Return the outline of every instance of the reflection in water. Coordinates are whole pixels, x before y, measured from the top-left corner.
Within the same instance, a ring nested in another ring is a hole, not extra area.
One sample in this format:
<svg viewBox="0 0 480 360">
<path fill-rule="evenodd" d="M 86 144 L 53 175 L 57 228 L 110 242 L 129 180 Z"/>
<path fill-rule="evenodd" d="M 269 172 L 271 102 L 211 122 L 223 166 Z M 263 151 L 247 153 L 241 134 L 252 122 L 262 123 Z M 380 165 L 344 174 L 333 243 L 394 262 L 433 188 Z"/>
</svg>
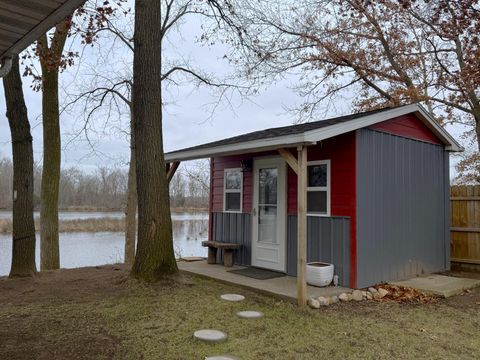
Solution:
<svg viewBox="0 0 480 360">
<path fill-rule="evenodd" d="M 62 268 L 73 268 L 85 266 L 92 266 L 113 263 L 123 262 L 124 252 L 124 234 L 121 232 L 97 232 L 93 233 L 60 233 L 60 259 Z M 172 216 L 174 248 L 177 257 L 198 256 L 206 256 L 207 250 L 201 246 L 201 242 L 207 239 L 208 235 L 208 214 L 204 213 L 191 214 L 192 216 L 187 216 L 187 213 L 182 213 L 179 217 Z M 11 234 L 0 234 L 0 276 L 7 275 L 10 269 L 11 261 Z M 37 269 L 39 264 L 40 237 L 37 232 L 37 247 L 36 251 L 37 259 Z"/>
</svg>

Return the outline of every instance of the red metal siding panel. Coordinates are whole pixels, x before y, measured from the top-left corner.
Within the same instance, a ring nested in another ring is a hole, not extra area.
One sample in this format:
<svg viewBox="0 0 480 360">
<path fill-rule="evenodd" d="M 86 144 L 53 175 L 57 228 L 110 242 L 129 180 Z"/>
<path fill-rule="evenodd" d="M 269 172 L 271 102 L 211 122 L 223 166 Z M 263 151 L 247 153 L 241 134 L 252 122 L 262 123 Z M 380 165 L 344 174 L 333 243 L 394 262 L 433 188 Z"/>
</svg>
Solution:
<svg viewBox="0 0 480 360">
<path fill-rule="evenodd" d="M 350 132 L 321 142 L 321 143 L 308 149 L 308 161 L 323 160 L 331 160 L 331 216 L 347 216 L 351 218 L 350 235 L 350 286 L 355 288 L 356 282 L 356 155 L 355 132 Z M 297 176 L 289 167 L 288 174 L 288 214 L 297 214 Z"/>
<path fill-rule="evenodd" d="M 308 161 L 331 159 L 331 216 L 350 216 L 350 230 L 351 234 L 350 253 L 351 268 L 350 279 L 350 286 L 354 287 L 356 280 L 356 177 L 355 131 L 323 141 L 319 144 L 308 148 Z M 225 168 L 241 167 L 241 161 L 258 156 L 269 155 L 274 153 L 263 153 L 261 154 L 249 154 L 238 156 L 219 157 L 213 160 L 211 198 L 211 206 L 212 212 L 223 212 L 223 177 Z M 287 184 L 287 214 L 297 214 L 297 175 L 288 167 Z M 243 173 L 243 212 L 248 213 L 252 210 L 253 181 L 252 172 L 248 171 Z M 296 158 L 296 150 L 292 150 Z"/>
<path fill-rule="evenodd" d="M 213 163 L 211 193 L 211 206 L 212 212 L 223 212 L 223 200 L 224 170 L 227 168 L 237 168 L 241 167 L 241 161 L 244 160 L 251 159 L 252 155 L 242 155 L 240 156 L 236 156 L 220 157 L 214 158 Z M 252 211 L 252 172 L 243 172 L 243 212 L 248 213 Z"/>
<path fill-rule="evenodd" d="M 391 134 L 422 141 L 435 144 L 443 144 L 436 135 L 413 114 L 407 114 L 405 115 L 370 126 L 370 129 Z"/>
</svg>

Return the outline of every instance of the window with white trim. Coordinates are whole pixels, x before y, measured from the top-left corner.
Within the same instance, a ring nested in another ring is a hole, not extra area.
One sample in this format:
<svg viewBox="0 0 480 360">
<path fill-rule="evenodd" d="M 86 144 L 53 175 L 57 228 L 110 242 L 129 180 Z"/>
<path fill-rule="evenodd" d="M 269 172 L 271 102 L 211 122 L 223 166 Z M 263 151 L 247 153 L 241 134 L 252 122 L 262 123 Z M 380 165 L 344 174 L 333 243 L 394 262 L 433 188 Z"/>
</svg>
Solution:
<svg viewBox="0 0 480 360">
<path fill-rule="evenodd" d="M 330 216 L 330 160 L 323 160 L 319 161 L 307 162 L 307 215 L 320 216 Z"/>
<path fill-rule="evenodd" d="M 232 168 L 224 170 L 224 212 L 242 212 L 242 204 L 243 182 L 243 174 L 241 168 Z"/>
</svg>

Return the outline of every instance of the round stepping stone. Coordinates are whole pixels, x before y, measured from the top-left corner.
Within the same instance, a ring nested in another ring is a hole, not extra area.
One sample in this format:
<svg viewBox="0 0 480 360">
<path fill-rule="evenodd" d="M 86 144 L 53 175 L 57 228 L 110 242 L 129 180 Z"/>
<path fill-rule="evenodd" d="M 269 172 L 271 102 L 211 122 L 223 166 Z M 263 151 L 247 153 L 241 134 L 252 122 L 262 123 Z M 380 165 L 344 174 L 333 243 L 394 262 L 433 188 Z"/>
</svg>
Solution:
<svg viewBox="0 0 480 360">
<path fill-rule="evenodd" d="M 234 294 L 223 294 L 222 296 L 221 294 L 221 299 L 228 301 L 232 301 L 235 302 L 244 300 L 246 298 L 242 295 Z"/>
<path fill-rule="evenodd" d="M 226 341 L 227 339 L 227 334 L 221 331 L 212 329 L 203 329 L 194 332 L 194 338 L 205 342 L 211 342 L 213 343 Z"/>
<path fill-rule="evenodd" d="M 219 355 L 215 356 L 210 356 L 205 358 L 205 360 L 240 360 L 240 358 L 234 356 L 228 355 Z"/>
<path fill-rule="evenodd" d="M 261 312 L 255 311 L 241 311 L 237 313 L 237 315 L 238 317 L 247 319 L 260 318 L 264 316 L 265 315 Z"/>
</svg>

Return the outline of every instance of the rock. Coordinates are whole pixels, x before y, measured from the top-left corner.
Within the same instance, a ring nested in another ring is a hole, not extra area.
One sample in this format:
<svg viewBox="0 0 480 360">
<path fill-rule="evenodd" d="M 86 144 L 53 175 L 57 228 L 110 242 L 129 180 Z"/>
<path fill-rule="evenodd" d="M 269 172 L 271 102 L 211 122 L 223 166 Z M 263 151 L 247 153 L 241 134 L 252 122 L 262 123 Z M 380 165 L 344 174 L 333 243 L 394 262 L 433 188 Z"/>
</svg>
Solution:
<svg viewBox="0 0 480 360">
<path fill-rule="evenodd" d="M 389 294 L 389 291 L 385 289 L 381 288 L 379 288 L 378 291 L 379 297 L 380 299 L 384 297 Z"/>
<path fill-rule="evenodd" d="M 372 296 L 375 296 L 377 293 L 378 295 L 378 293 L 377 289 L 373 288 L 374 287 L 369 287 L 368 290 L 369 294 L 370 292 Z"/>
<path fill-rule="evenodd" d="M 319 298 L 318 296 L 318 301 L 321 307 L 322 306 L 328 306 L 330 303 L 329 299 L 325 297 L 321 296 Z"/>
<path fill-rule="evenodd" d="M 339 300 L 343 302 L 349 301 L 348 296 L 348 294 L 346 293 L 341 293 L 338 297 Z"/>
<path fill-rule="evenodd" d="M 330 302 L 331 304 L 338 303 L 339 301 L 339 297 L 335 295 L 330 298 Z"/>
<path fill-rule="evenodd" d="M 353 300 L 353 296 L 352 293 L 348 293 L 347 296 L 347 301 L 352 301 Z"/>
<path fill-rule="evenodd" d="M 367 297 L 367 291 L 363 291 L 362 289 L 361 293 L 362 291 L 362 295 L 364 299 Z"/>
<path fill-rule="evenodd" d="M 362 291 L 358 290 L 354 290 L 352 294 L 352 296 L 353 300 L 358 301 L 362 301 L 364 296 Z"/>
<path fill-rule="evenodd" d="M 367 292 L 366 299 L 368 300 L 372 300 L 373 299 L 373 295 L 369 292 Z"/>
<path fill-rule="evenodd" d="M 316 299 L 312 298 L 308 300 L 308 304 L 311 308 L 315 309 L 319 309 L 320 307 L 320 302 Z"/>
</svg>

